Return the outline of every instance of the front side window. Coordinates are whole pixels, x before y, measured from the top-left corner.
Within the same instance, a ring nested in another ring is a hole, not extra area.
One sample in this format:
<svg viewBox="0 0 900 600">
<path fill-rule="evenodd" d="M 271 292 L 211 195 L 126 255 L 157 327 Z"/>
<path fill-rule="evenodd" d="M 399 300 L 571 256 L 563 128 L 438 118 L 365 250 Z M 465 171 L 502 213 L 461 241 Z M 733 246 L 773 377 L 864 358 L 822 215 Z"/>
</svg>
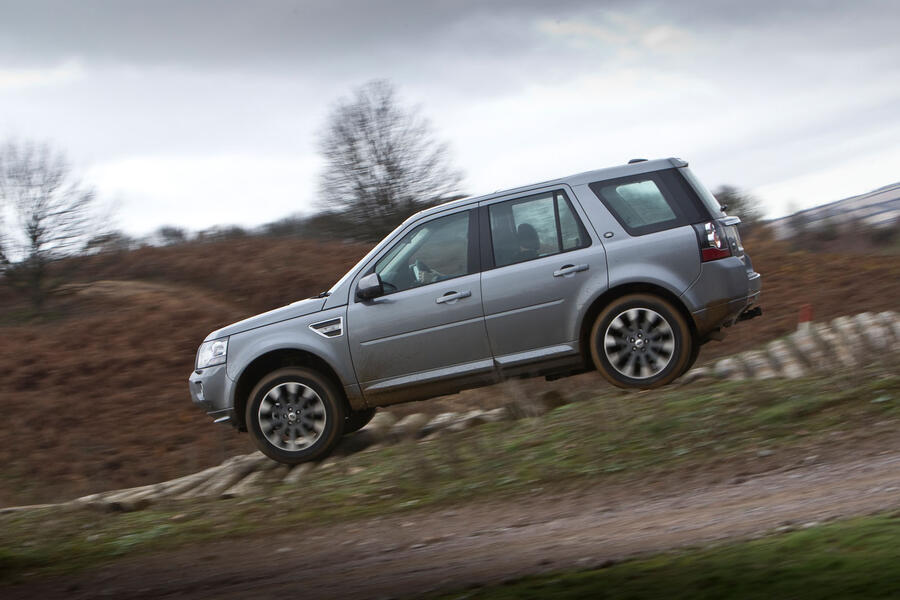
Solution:
<svg viewBox="0 0 900 600">
<path fill-rule="evenodd" d="M 382 279 L 385 295 L 469 274 L 473 272 L 469 255 L 470 211 L 464 211 L 429 221 L 418 226 L 402 237 L 375 265 L 375 271 Z"/>
<path fill-rule="evenodd" d="M 490 205 L 489 212 L 494 265 L 500 267 L 587 246 L 590 240 L 563 192 L 555 191 Z"/>
</svg>

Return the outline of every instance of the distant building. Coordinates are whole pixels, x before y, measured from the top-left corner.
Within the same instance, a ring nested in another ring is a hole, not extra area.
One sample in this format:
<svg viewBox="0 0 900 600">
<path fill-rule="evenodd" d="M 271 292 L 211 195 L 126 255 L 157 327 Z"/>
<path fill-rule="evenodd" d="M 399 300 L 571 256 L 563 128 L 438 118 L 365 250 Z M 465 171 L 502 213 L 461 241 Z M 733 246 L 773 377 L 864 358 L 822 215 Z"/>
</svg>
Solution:
<svg viewBox="0 0 900 600">
<path fill-rule="evenodd" d="M 818 229 L 828 226 L 839 226 L 855 223 L 876 227 L 895 227 L 900 219 L 900 181 L 879 188 L 866 193 L 850 197 L 819 206 L 799 211 L 791 215 L 768 222 L 774 229 L 778 238 L 790 237 L 797 223 L 802 223 L 806 229 Z"/>
</svg>

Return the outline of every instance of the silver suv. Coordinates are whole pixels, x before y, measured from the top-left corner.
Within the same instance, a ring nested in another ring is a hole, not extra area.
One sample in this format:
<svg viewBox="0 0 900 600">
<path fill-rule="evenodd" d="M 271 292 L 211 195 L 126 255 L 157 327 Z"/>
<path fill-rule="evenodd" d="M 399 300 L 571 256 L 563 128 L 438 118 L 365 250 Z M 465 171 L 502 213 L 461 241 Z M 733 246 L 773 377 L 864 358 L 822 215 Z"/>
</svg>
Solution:
<svg viewBox="0 0 900 600">
<path fill-rule="evenodd" d="M 224 327 L 210 334 L 199 349 L 190 384 L 192 400 L 216 420 L 249 431 L 262 452 L 277 461 L 295 463 L 321 458 L 335 446 L 341 436 L 365 426 L 379 406 L 424 399 L 496 383 L 505 378 L 540 376 L 555 378 L 596 369 L 612 384 L 628 388 L 652 388 L 670 383 L 692 366 L 703 343 L 723 337 L 722 329 L 757 314 L 761 282 L 744 250 L 737 231 L 738 217 L 729 217 L 681 159 L 643 160 L 429 208 L 406 220 L 325 293 Z"/>
</svg>

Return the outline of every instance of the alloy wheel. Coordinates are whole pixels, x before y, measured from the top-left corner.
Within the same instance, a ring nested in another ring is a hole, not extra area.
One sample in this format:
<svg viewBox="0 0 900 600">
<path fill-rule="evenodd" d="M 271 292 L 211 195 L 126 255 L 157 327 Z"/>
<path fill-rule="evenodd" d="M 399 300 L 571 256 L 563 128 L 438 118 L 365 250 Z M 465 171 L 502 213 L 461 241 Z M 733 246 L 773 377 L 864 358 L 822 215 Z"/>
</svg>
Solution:
<svg viewBox="0 0 900 600">
<path fill-rule="evenodd" d="M 634 379 L 648 379 L 662 372 L 672 360 L 675 352 L 675 336 L 672 328 L 668 321 L 656 311 L 646 308 L 630 308 L 619 313 L 610 323 L 606 329 L 603 341 L 605 356 L 614 369 L 624 376 Z"/>
<path fill-rule="evenodd" d="M 287 382 L 274 387 L 266 393 L 259 405 L 258 418 L 261 432 L 272 445 L 280 449 L 293 452 L 309 448 L 320 438 L 326 426 L 327 418 L 324 402 L 317 392 L 310 387 L 298 382 Z"/>
</svg>

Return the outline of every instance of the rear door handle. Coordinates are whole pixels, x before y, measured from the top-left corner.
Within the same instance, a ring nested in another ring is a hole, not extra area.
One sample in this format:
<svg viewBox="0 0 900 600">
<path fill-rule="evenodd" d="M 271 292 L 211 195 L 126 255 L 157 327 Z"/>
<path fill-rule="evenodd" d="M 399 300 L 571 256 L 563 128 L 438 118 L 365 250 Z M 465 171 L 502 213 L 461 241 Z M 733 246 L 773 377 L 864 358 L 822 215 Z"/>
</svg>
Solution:
<svg viewBox="0 0 900 600">
<path fill-rule="evenodd" d="M 573 265 L 569 264 L 570 265 L 565 265 L 553 273 L 553 277 L 562 277 L 574 275 L 575 273 L 588 270 L 590 265 L 586 264 Z"/>
<path fill-rule="evenodd" d="M 465 290 L 458 292 L 454 291 L 446 292 L 443 296 L 436 298 L 435 302 L 438 304 L 448 303 L 452 303 L 460 299 L 468 298 L 472 295 L 471 291 Z"/>
</svg>

